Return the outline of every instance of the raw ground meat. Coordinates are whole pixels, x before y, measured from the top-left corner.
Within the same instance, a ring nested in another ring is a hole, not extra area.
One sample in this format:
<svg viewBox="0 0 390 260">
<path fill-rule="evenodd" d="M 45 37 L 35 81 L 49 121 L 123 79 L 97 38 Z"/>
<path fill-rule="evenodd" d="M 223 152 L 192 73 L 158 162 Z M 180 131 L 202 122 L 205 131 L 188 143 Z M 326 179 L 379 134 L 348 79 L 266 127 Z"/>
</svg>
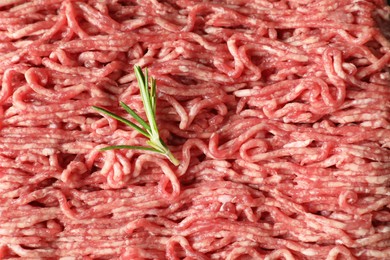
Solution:
<svg viewBox="0 0 390 260">
<path fill-rule="evenodd" d="M 219 1 L 183 0 L 106 0 L 82 1 L 60 0 L 4 0 L 0 5 L 0 259 L 356 259 L 390 259 L 390 10 L 383 0 L 231 0 Z M 181 163 L 177 168 L 164 157 L 148 151 L 124 150 L 100 151 L 103 147 L 116 144 L 145 145 L 147 140 L 136 131 L 91 109 L 93 105 L 103 107 L 132 120 L 118 104 L 122 100 L 143 117 L 144 111 L 133 69 L 134 64 L 149 69 L 149 73 L 157 79 L 157 119 L 161 137 Z"/>
</svg>

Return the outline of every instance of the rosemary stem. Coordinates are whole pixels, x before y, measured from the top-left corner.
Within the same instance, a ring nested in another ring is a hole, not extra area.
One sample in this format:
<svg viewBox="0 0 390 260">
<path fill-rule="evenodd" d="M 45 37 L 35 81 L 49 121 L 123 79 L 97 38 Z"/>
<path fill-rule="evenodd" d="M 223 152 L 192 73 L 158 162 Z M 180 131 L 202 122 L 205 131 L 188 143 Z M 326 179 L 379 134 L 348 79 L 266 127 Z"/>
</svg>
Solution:
<svg viewBox="0 0 390 260">
<path fill-rule="evenodd" d="M 146 146 L 148 147 L 124 145 L 115 145 L 104 148 L 101 150 L 122 149 L 128 149 L 147 150 L 159 153 L 167 157 L 176 167 L 180 164 L 179 160 L 175 158 L 164 141 L 160 138 L 156 120 L 156 81 L 152 76 L 149 87 L 149 83 L 148 72 L 146 68 L 144 74 L 139 66 L 134 66 L 134 69 L 139 86 L 142 100 L 147 118 L 147 122 L 143 119 L 133 110 L 123 102 L 119 104 L 142 126 L 139 126 L 128 120 L 100 107 L 93 106 L 93 108 L 99 112 L 109 116 L 131 127 L 149 139 L 146 143 L 150 146 Z"/>
</svg>

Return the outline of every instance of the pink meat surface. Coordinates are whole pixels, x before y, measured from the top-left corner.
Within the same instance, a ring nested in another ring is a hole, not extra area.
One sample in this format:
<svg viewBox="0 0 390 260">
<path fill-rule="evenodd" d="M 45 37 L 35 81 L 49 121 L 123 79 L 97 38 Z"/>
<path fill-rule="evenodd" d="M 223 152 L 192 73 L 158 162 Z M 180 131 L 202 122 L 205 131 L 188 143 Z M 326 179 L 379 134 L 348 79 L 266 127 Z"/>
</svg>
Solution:
<svg viewBox="0 0 390 260">
<path fill-rule="evenodd" d="M 61 0 L 4 0 L 0 5 L 0 258 L 49 259 L 197 259 L 390 259 L 390 8 L 381 0 L 232 0 L 219 1 L 183 0 L 97 0 L 83 1 Z M 149 74 L 156 78 L 158 91 L 157 122 L 161 136 L 180 163 L 177 168 L 161 155 L 149 151 L 127 150 L 100 151 L 108 145 L 146 145 L 146 138 L 134 130 L 94 110 L 91 106 L 100 106 L 133 120 L 118 104 L 122 100 L 143 117 L 145 113 L 133 69 L 134 64 L 149 69 Z"/>
</svg>

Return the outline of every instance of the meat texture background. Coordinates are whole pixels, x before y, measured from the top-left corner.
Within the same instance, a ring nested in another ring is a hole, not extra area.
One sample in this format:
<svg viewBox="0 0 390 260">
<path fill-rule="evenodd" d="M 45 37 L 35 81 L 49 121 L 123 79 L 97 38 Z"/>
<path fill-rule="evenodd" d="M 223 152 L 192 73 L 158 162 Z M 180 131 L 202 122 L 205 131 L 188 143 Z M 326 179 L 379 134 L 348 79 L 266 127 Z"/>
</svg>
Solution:
<svg viewBox="0 0 390 260">
<path fill-rule="evenodd" d="M 72 257 L 67 259 L 243 259 L 390 259 L 390 77 L 389 8 L 381 0 L 237 0 L 215 1 L 185 0 L 122 0 L 78 1 L 60 0 L 0 1 L 0 257 L 12 259 L 19 256 L 26 259 Z M 130 150 L 100 151 L 102 147 L 115 144 L 145 145 L 145 138 L 133 130 L 90 109 L 92 105 L 100 106 L 131 119 L 118 105 L 119 101 L 125 102 L 138 113 L 145 116 L 133 70 L 135 64 L 146 67 L 157 80 L 158 91 L 157 118 L 161 136 L 181 163 L 177 168 L 159 154 Z"/>
</svg>

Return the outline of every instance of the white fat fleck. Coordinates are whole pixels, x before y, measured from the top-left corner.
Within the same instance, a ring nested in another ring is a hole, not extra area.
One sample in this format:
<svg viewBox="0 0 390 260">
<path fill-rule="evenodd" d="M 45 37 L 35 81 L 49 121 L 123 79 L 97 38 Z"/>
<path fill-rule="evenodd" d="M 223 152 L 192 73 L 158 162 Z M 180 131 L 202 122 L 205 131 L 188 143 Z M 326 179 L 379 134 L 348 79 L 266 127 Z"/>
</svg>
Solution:
<svg viewBox="0 0 390 260">
<path fill-rule="evenodd" d="M 71 110 L 73 108 L 73 104 L 69 103 L 70 104 L 65 104 L 63 107 L 64 110 Z"/>
<path fill-rule="evenodd" d="M 368 230 L 364 228 L 359 228 L 358 230 L 354 232 L 355 234 L 355 235 L 359 236 L 363 236 L 367 234 L 368 232 Z"/>
<path fill-rule="evenodd" d="M 354 164 L 349 164 L 348 167 L 349 165 L 348 169 L 351 171 L 360 171 L 358 170 L 362 167 L 360 165 Z M 342 159 L 341 162 L 345 160 L 343 159 Z M 347 158 L 346 159 L 347 161 Z"/>
<path fill-rule="evenodd" d="M 209 27 L 205 29 L 205 32 L 209 34 L 216 34 L 222 31 L 221 30 L 221 29 L 214 27 Z"/>
<path fill-rule="evenodd" d="M 12 57 L 11 60 L 11 61 L 16 63 L 17 62 L 20 60 L 20 56 L 18 55 L 16 55 Z"/>
<path fill-rule="evenodd" d="M 283 146 L 285 148 L 293 148 L 306 147 L 313 141 L 312 139 L 308 139 L 308 140 L 301 141 L 297 141 L 288 143 Z"/>
<path fill-rule="evenodd" d="M 383 72 L 385 73 L 380 73 L 379 75 L 380 79 L 384 80 L 389 79 L 390 79 L 390 73 L 388 72 Z"/>
<path fill-rule="evenodd" d="M 183 53 L 185 51 L 183 47 L 177 47 L 176 50 L 176 52 L 181 53 Z"/>
<path fill-rule="evenodd" d="M 303 254 L 307 256 L 312 256 L 316 255 L 317 252 L 315 250 L 311 249 L 306 249 L 302 251 Z"/>
<path fill-rule="evenodd" d="M 388 226 L 383 226 L 380 230 L 379 228 L 379 232 L 384 233 L 389 233 L 390 231 L 390 227 Z"/>
<path fill-rule="evenodd" d="M 343 182 L 331 182 L 333 183 L 328 183 L 327 187 L 331 187 L 336 188 L 337 187 L 341 187 L 345 186 L 345 183 Z"/>
<path fill-rule="evenodd" d="M 369 176 L 367 177 L 366 178 L 367 182 L 373 184 L 385 184 L 388 180 L 388 176 Z"/>
<path fill-rule="evenodd" d="M 267 179 L 272 183 L 277 183 L 281 182 L 282 178 L 282 176 L 276 175 L 272 176 Z"/>
<path fill-rule="evenodd" d="M 184 66 L 179 66 L 179 70 L 182 72 L 189 72 L 189 71 L 188 67 Z"/>
<path fill-rule="evenodd" d="M 218 201 L 225 204 L 226 203 L 230 202 L 233 198 L 231 197 L 233 196 L 226 195 L 222 195 L 218 197 Z"/>
<path fill-rule="evenodd" d="M 53 123 L 49 124 L 48 128 L 50 128 L 54 129 L 58 128 L 58 125 L 56 123 Z"/>
<path fill-rule="evenodd" d="M 54 149 L 49 148 L 45 148 L 42 150 L 42 154 L 46 156 L 53 155 L 55 153 Z"/>
</svg>

